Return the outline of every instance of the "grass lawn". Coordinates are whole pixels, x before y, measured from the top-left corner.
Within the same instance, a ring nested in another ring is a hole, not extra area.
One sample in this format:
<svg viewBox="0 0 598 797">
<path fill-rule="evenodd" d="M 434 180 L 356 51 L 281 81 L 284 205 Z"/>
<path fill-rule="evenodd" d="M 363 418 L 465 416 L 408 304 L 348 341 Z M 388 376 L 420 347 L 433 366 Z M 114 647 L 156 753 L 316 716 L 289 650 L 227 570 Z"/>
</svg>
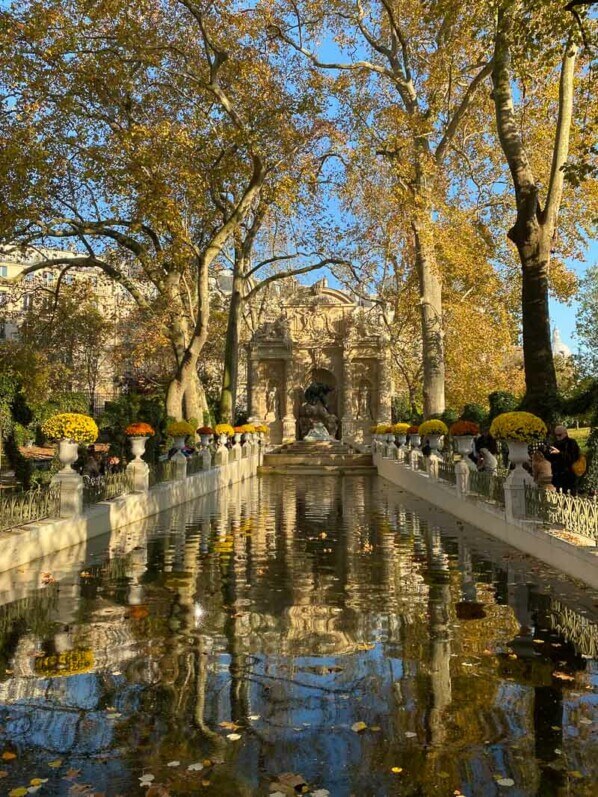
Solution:
<svg viewBox="0 0 598 797">
<path fill-rule="evenodd" d="M 578 428 L 569 428 L 568 433 L 570 437 L 576 440 L 582 450 L 586 453 L 586 446 L 588 437 L 590 433 L 591 429 L 590 427 L 582 427 Z"/>
</svg>

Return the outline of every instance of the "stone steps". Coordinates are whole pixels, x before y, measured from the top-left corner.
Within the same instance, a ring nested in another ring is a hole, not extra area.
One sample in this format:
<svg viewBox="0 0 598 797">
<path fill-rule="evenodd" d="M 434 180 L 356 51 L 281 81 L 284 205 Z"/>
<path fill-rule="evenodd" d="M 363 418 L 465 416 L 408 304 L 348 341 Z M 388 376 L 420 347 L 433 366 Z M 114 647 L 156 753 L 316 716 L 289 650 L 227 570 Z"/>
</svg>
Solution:
<svg viewBox="0 0 598 797">
<path fill-rule="evenodd" d="M 263 473 L 288 473 L 297 474 L 306 473 L 367 474 L 373 472 L 374 468 L 371 454 L 357 452 L 349 446 L 338 441 L 297 441 L 280 446 L 274 450 L 264 455 L 263 464 L 260 470 Z"/>
</svg>

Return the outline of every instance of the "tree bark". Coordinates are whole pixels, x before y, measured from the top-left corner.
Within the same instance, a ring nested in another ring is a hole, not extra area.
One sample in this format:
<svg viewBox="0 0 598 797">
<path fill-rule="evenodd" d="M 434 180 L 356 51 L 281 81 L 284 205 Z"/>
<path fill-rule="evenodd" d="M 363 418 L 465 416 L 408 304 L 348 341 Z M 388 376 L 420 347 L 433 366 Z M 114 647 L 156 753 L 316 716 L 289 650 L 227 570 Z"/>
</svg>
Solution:
<svg viewBox="0 0 598 797">
<path fill-rule="evenodd" d="M 522 269 L 522 327 L 526 393 L 523 406 L 549 420 L 553 420 L 558 412 L 558 390 L 551 341 L 548 296 L 549 285 L 548 276 L 552 244 L 556 233 L 564 179 L 563 167 L 568 157 L 573 101 L 573 91 L 577 48 L 568 41 L 563 55 L 559 88 L 559 113 L 555 131 L 550 178 L 544 208 L 541 206 L 537 184 L 520 131 L 519 121 L 515 114 L 511 84 L 512 74 L 509 38 L 511 29 L 517 22 L 510 8 L 504 8 L 499 11 L 492 75 L 494 103 L 499 140 L 509 167 L 515 192 L 517 208 L 516 222 L 507 235 L 517 247 Z"/>
<path fill-rule="evenodd" d="M 445 381 L 444 340 L 442 318 L 442 286 L 435 253 L 433 235 L 429 229 L 430 221 L 419 216 L 412 221 L 415 243 L 415 262 L 419 281 L 422 337 L 424 418 L 443 413 L 445 408 Z"/>
<path fill-rule="evenodd" d="M 529 231 L 519 239 L 515 232 L 510 236 L 516 243 L 522 267 L 522 319 L 523 351 L 525 367 L 526 393 L 523 404 L 529 410 L 551 420 L 556 410 L 557 383 L 552 350 L 548 296 L 548 270 L 550 259 L 550 243 L 544 227 Z"/>
<path fill-rule="evenodd" d="M 233 280 L 233 286 L 229 309 L 225 345 L 223 382 L 220 401 L 220 421 L 232 423 L 234 419 L 238 374 L 239 336 L 239 326 L 241 314 L 243 280 L 236 276 Z"/>
<path fill-rule="evenodd" d="M 191 374 L 183 395 L 183 411 L 186 419 L 197 419 L 198 426 L 202 426 L 204 422 L 204 413 L 207 409 L 207 402 L 204 389 L 197 372 L 197 364 L 195 370 Z"/>
</svg>

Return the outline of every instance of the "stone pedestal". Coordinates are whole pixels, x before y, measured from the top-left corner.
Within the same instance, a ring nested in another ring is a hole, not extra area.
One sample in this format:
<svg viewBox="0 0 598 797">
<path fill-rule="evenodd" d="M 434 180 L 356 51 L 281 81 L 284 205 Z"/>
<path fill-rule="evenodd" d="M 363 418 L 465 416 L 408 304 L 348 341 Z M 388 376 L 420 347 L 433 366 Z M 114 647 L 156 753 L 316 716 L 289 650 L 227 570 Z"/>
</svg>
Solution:
<svg viewBox="0 0 598 797">
<path fill-rule="evenodd" d="M 455 463 L 456 487 L 458 495 L 464 498 L 469 492 L 469 485 L 470 469 L 466 460 L 463 459 Z"/>
<path fill-rule="evenodd" d="M 215 454 L 214 461 L 215 466 L 222 466 L 228 464 L 229 458 L 229 453 L 227 448 L 223 445 L 219 445 L 217 449 Z"/>
<path fill-rule="evenodd" d="M 211 452 L 208 448 L 204 448 L 200 454 L 202 462 L 202 470 L 209 470 L 212 465 L 212 456 Z"/>
<path fill-rule="evenodd" d="M 283 442 L 293 442 L 296 438 L 296 421 L 294 415 L 288 415 L 283 418 L 282 427 L 282 434 Z"/>
<path fill-rule="evenodd" d="M 70 471 L 62 471 L 56 474 L 52 480 L 52 485 L 60 485 L 60 518 L 77 517 L 82 513 L 83 505 L 83 479 L 79 474 L 72 470 Z"/>
<path fill-rule="evenodd" d="M 505 482 L 505 508 L 508 521 L 514 519 L 520 519 L 526 517 L 525 494 L 525 485 L 533 485 L 534 481 L 531 475 L 518 464 L 510 473 Z"/>
<path fill-rule="evenodd" d="M 134 492 L 146 492 L 149 488 L 149 467 L 147 463 L 140 459 L 135 459 L 128 464 L 126 469 L 132 480 Z"/>
<path fill-rule="evenodd" d="M 241 459 L 242 455 L 242 448 L 239 442 L 236 442 L 230 450 L 229 453 L 229 461 L 237 461 Z"/>
<path fill-rule="evenodd" d="M 172 460 L 175 464 L 175 479 L 180 480 L 185 479 L 187 474 L 187 459 L 183 453 L 179 450 L 173 455 Z"/>
</svg>

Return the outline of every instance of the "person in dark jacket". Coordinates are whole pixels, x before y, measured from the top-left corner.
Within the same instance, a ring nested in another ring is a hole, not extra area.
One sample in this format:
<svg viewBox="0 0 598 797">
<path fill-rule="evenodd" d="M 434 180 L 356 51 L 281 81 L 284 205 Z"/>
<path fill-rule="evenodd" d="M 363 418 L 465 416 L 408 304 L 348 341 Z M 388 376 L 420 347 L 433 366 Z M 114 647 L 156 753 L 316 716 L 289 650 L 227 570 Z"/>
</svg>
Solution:
<svg viewBox="0 0 598 797">
<path fill-rule="evenodd" d="M 575 440 L 569 437 L 565 426 L 560 425 L 555 427 L 554 433 L 555 441 L 554 445 L 550 447 L 546 455 L 552 466 L 552 483 L 555 488 L 568 492 L 576 493 L 576 477 L 572 469 L 572 465 L 580 456 L 580 451 L 579 446 Z"/>
</svg>

